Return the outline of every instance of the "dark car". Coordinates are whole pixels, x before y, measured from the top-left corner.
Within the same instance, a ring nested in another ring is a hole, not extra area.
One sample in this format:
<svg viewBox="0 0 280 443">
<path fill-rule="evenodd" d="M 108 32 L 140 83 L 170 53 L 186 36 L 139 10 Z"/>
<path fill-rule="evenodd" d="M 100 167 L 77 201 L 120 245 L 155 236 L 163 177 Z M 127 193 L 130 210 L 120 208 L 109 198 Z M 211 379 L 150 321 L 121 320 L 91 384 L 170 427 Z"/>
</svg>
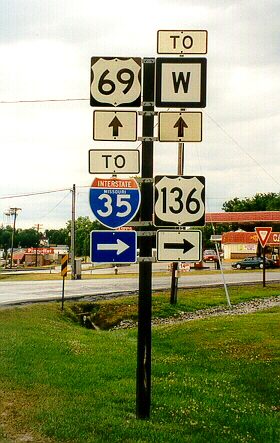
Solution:
<svg viewBox="0 0 280 443">
<path fill-rule="evenodd" d="M 232 267 L 236 269 L 243 269 L 250 268 L 254 269 L 257 268 L 262 269 L 263 267 L 263 257 L 259 257 L 255 256 L 256 257 L 248 257 L 232 264 Z M 274 261 L 266 258 L 265 260 L 266 266 L 266 268 L 271 268 L 276 266 Z"/>
<path fill-rule="evenodd" d="M 218 256 L 215 250 L 205 250 L 203 253 L 203 261 L 208 262 L 206 261 L 218 262 Z"/>
</svg>

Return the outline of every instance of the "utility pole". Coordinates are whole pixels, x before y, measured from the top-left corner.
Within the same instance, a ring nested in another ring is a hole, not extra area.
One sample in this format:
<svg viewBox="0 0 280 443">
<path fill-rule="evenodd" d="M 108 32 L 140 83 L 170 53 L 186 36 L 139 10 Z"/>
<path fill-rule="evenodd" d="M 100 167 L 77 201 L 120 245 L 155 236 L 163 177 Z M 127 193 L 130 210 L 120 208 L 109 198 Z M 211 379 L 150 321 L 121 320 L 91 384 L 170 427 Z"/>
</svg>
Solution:
<svg viewBox="0 0 280 443">
<path fill-rule="evenodd" d="M 14 207 L 16 208 L 10 208 L 9 211 L 10 215 L 13 215 L 14 217 L 13 223 L 13 227 L 11 241 L 11 257 L 10 268 L 12 268 L 13 261 L 14 237 L 15 233 L 16 219 L 18 211 L 22 210 L 20 209 L 22 208 L 18 208 Z"/>
<path fill-rule="evenodd" d="M 76 275 L 75 256 L 75 215 L 76 209 L 75 211 L 76 203 L 76 186 L 74 183 L 71 191 L 72 193 L 72 208 L 71 229 L 71 244 L 70 248 L 71 266 L 71 279 L 74 280 L 76 279 Z"/>
<path fill-rule="evenodd" d="M 38 245 L 36 245 L 36 250 L 35 248 L 36 253 L 35 258 L 35 267 L 37 267 L 38 261 Z M 34 226 L 38 233 L 39 234 L 40 227 L 44 225 L 40 224 L 35 224 L 35 226 Z"/>
</svg>

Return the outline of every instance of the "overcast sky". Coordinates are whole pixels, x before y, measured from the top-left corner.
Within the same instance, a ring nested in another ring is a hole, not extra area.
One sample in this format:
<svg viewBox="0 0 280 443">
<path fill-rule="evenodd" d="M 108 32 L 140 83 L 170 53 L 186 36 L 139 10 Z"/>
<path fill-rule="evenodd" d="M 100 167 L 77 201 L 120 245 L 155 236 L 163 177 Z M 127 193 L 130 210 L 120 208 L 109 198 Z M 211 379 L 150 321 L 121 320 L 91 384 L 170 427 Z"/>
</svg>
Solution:
<svg viewBox="0 0 280 443">
<path fill-rule="evenodd" d="M 43 229 L 63 227 L 71 217 L 71 187 L 75 183 L 77 187 L 77 214 L 93 218 L 88 202 L 88 189 L 94 177 L 88 173 L 88 150 L 94 148 L 136 148 L 140 143 L 94 142 L 92 138 L 92 109 L 89 103 L 90 71 L 90 58 L 94 56 L 157 57 L 157 30 L 170 29 L 177 30 L 208 29 L 208 49 L 207 106 L 203 111 L 203 141 L 199 143 L 185 143 L 185 175 L 205 175 L 207 211 L 220 211 L 223 202 L 235 197 L 249 197 L 258 192 L 279 192 L 280 162 L 279 136 L 280 62 L 279 41 L 280 1 L 276 0 L 145 0 L 138 2 L 127 0 L 109 0 L 102 2 L 87 0 L 0 0 L 0 132 L 1 155 L 0 194 L 0 223 L 8 221 L 4 213 L 10 207 L 22 208 L 17 221 L 17 227 L 25 228 L 40 223 Z M 156 142 L 155 147 L 155 174 L 177 174 L 177 144 Z M 8 196 L 57 190 L 65 191 L 26 197 L 4 198 Z M 56 99 L 87 99 L 79 101 L 39 101 Z"/>
</svg>

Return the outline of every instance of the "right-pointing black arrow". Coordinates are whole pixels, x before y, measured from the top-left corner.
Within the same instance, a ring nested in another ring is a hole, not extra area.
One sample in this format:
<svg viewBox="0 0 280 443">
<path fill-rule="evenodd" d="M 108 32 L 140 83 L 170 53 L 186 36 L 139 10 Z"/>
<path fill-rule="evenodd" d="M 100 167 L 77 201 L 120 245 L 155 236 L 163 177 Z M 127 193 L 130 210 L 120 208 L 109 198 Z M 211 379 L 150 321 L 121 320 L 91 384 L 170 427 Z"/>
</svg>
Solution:
<svg viewBox="0 0 280 443">
<path fill-rule="evenodd" d="M 109 125 L 109 127 L 113 127 L 113 136 L 118 136 L 119 134 L 119 128 L 124 126 L 122 124 L 119 120 L 116 116 L 115 116 Z"/>
<path fill-rule="evenodd" d="M 188 128 L 188 126 L 182 117 L 180 116 L 176 123 L 175 122 L 174 128 L 178 128 L 178 138 L 182 138 L 184 135 L 184 128 Z"/>
<path fill-rule="evenodd" d="M 183 239 L 183 243 L 164 243 L 164 249 L 183 249 L 183 253 L 186 253 L 192 249 L 196 246 L 194 245 L 187 240 L 185 239 Z"/>
</svg>

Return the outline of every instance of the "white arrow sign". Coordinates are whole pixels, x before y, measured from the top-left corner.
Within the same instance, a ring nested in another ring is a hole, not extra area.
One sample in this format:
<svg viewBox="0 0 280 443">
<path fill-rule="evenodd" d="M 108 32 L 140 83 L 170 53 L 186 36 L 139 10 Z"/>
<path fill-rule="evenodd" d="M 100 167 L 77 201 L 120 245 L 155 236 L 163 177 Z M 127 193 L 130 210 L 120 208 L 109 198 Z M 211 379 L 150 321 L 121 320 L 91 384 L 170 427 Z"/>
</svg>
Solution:
<svg viewBox="0 0 280 443">
<path fill-rule="evenodd" d="M 126 243 L 119 239 L 117 239 L 117 243 L 111 244 L 97 244 L 97 250 L 106 251 L 117 251 L 117 255 L 119 255 L 128 249 L 130 246 L 126 244 Z"/>
<path fill-rule="evenodd" d="M 134 111 L 97 111 L 99 110 L 93 112 L 93 139 L 99 141 L 137 141 L 137 113 Z"/>
<path fill-rule="evenodd" d="M 166 142 L 202 142 L 202 112 L 159 112 L 159 141 Z"/>
<path fill-rule="evenodd" d="M 202 240 L 202 234 L 200 230 L 186 231 L 164 230 L 157 230 L 157 261 L 174 261 L 197 262 L 201 261 Z"/>
</svg>

